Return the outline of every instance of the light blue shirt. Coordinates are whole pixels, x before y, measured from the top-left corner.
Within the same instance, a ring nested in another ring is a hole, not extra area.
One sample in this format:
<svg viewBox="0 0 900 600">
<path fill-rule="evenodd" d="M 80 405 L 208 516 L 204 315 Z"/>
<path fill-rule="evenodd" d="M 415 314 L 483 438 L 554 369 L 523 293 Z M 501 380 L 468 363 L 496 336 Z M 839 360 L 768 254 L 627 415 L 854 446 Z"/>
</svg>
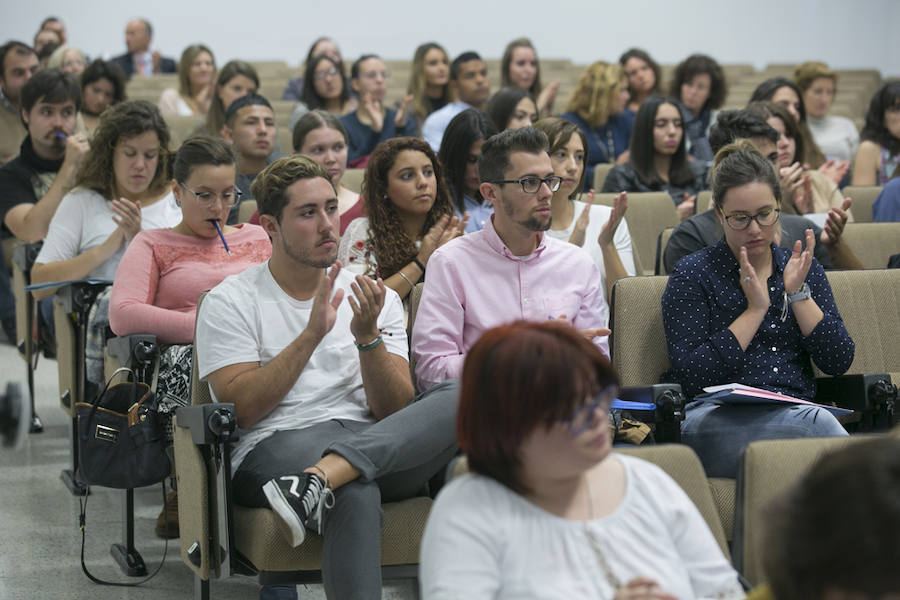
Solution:
<svg viewBox="0 0 900 600">
<path fill-rule="evenodd" d="M 468 195 L 464 194 L 463 199 L 465 211 L 469 213 L 469 219 L 465 229 L 465 233 L 472 233 L 482 230 L 494 211 L 493 206 L 487 202 L 479 202 Z M 460 214 L 457 207 L 456 214 L 462 220 L 462 214 Z"/>
<path fill-rule="evenodd" d="M 426 119 L 423 126 L 423 139 L 431 146 L 435 153 L 439 152 L 440 147 L 443 135 L 446 128 L 454 117 L 465 110 L 473 107 L 467 103 L 458 100 L 457 102 L 449 103 L 440 109 L 430 114 Z"/>
</svg>

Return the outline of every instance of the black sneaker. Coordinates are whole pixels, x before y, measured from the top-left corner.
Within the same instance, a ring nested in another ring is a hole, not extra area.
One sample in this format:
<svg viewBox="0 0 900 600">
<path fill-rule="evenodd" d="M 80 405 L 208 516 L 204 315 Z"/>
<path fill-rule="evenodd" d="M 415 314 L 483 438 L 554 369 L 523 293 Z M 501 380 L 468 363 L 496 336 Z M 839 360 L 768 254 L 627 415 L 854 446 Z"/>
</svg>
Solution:
<svg viewBox="0 0 900 600">
<path fill-rule="evenodd" d="M 272 479 L 262 487 L 271 508 L 282 523 L 284 532 L 290 544 L 295 548 L 304 542 L 305 536 L 305 527 L 309 526 L 321 534 L 322 513 L 324 508 L 330 508 L 334 502 L 332 492 L 327 486 L 327 482 L 313 473 L 302 473 L 295 475 L 287 475 Z"/>
</svg>

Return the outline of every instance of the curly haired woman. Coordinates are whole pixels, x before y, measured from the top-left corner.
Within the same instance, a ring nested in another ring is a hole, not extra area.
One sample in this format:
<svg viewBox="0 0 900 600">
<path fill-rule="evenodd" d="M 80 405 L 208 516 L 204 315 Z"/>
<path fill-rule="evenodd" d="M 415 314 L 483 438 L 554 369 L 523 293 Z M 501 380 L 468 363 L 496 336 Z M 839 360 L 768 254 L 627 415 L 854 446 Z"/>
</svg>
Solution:
<svg viewBox="0 0 900 600">
<path fill-rule="evenodd" d="M 463 233 L 467 214 L 461 220 L 455 216 L 440 164 L 435 154 L 428 144 L 417 138 L 404 137 L 388 140 L 375 148 L 366 169 L 362 192 L 368 217 L 357 218 L 349 224 L 342 237 L 338 258 L 347 270 L 383 279 L 385 284 L 405 299 L 417 282 L 423 278 L 428 260 L 435 249 Z"/>
</svg>

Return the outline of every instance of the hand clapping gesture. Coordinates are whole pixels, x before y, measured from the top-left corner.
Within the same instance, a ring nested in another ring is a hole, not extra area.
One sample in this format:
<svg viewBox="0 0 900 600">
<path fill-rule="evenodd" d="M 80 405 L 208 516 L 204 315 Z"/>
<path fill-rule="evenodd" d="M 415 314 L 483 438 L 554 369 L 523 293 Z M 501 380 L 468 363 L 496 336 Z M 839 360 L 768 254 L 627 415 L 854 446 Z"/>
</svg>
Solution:
<svg viewBox="0 0 900 600">
<path fill-rule="evenodd" d="M 139 201 L 133 202 L 125 198 L 120 198 L 117 200 L 113 200 L 111 204 L 111 208 L 114 214 L 112 218 L 117 226 L 117 230 L 123 237 L 125 243 L 130 242 L 141 230 L 141 210 Z"/>
<path fill-rule="evenodd" d="M 770 298 L 766 286 L 766 281 L 760 278 L 749 261 L 747 253 L 746 247 L 742 246 L 740 252 L 740 285 L 748 301 L 748 307 L 752 310 L 765 312 L 768 308 L 770 304 Z"/>
<path fill-rule="evenodd" d="M 351 286 L 354 295 L 348 298 L 353 314 L 350 326 L 350 330 L 357 344 L 369 344 L 379 335 L 377 320 L 385 302 L 386 288 L 381 278 L 375 280 L 363 275 L 357 275 Z"/>
<path fill-rule="evenodd" d="M 364 92 L 360 98 L 360 109 L 363 114 L 366 115 L 371 122 L 371 127 L 373 131 L 378 132 L 382 130 L 384 123 L 384 115 L 382 111 L 382 103 L 378 100 L 369 92 Z"/>
<path fill-rule="evenodd" d="M 810 268 L 813 256 L 813 252 L 815 245 L 815 237 L 812 229 L 806 229 L 806 249 L 801 251 L 802 245 L 801 241 L 797 240 L 794 245 L 792 255 L 785 267 L 783 276 L 784 280 L 785 291 L 789 294 L 796 293 L 800 288 L 805 280 Z"/>
<path fill-rule="evenodd" d="M 457 216 L 443 215 L 429 230 L 422 239 L 420 251 L 417 256 L 420 262 L 426 264 L 432 253 L 439 247 L 453 239 L 464 234 L 469 216 L 469 212 L 465 212 L 462 219 Z"/>
<path fill-rule="evenodd" d="M 583 247 L 585 240 L 585 233 L 590 221 L 590 215 L 591 209 L 594 203 L 595 193 L 591 188 L 588 193 L 586 205 L 577 219 L 572 232 L 568 241 L 576 246 Z"/>
<path fill-rule="evenodd" d="M 344 296 L 344 289 L 339 289 L 332 295 L 335 280 L 342 268 L 341 261 L 336 261 L 330 270 L 323 278 L 315 294 L 306 329 L 319 341 L 333 328 L 336 320 L 337 310 Z"/>
<path fill-rule="evenodd" d="M 612 210 L 609 218 L 602 228 L 598 238 L 598 243 L 601 247 L 613 245 L 615 233 L 627 210 L 627 192 L 621 192 L 615 196 Z"/>
<path fill-rule="evenodd" d="M 398 106 L 394 121 L 396 127 L 400 128 L 404 126 L 407 116 L 408 108 L 414 98 L 414 96 L 410 94 L 406 94 L 403 98 Z"/>
</svg>

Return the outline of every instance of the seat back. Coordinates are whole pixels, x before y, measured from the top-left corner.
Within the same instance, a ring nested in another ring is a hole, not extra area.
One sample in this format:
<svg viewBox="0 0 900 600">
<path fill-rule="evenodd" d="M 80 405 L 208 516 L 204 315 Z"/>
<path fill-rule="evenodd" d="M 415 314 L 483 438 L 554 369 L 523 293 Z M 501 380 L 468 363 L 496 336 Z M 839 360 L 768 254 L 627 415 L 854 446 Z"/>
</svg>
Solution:
<svg viewBox="0 0 900 600">
<path fill-rule="evenodd" d="M 19 260 L 14 260 L 12 267 L 13 278 L 12 283 L 15 308 L 16 330 L 16 340 L 11 340 L 20 350 L 22 356 L 28 365 L 32 364 L 32 357 L 35 350 L 35 345 L 33 339 L 33 329 L 35 322 L 35 306 L 30 292 L 25 291 L 25 287 L 30 284 L 30 269 L 25 270 Z M 7 253 L 7 246 L 4 239 L 3 253 Z M 11 257 L 14 251 L 14 247 L 9 247 Z"/>
<path fill-rule="evenodd" d="M 900 223 L 896 222 L 854 222 L 846 224 L 842 237 L 867 269 L 886 269 L 890 255 L 900 253 Z"/>
<path fill-rule="evenodd" d="M 777 497 L 784 493 L 807 472 L 812 465 L 825 453 L 869 436 L 853 436 L 829 438 L 806 438 L 756 441 L 745 448 L 737 479 L 736 492 L 734 550 L 733 565 L 753 585 L 760 585 L 764 579 L 761 565 L 762 547 L 766 524 L 763 510 Z"/>
<path fill-rule="evenodd" d="M 619 374 L 622 386 L 650 385 L 659 382 L 660 375 L 670 367 L 662 319 L 661 300 L 668 278 L 664 276 L 632 277 L 618 279 L 612 290 L 610 316 L 610 347 L 612 363 Z"/>
<path fill-rule="evenodd" d="M 700 460 L 690 447 L 680 444 L 664 444 L 630 447 L 616 447 L 615 452 L 637 457 L 655 464 L 675 480 L 693 502 L 703 517 L 727 559 L 730 555 L 725 534 L 712 494 L 709 481 L 706 476 Z"/>
<path fill-rule="evenodd" d="M 594 166 L 593 179 L 593 189 L 598 191 L 602 189 L 609 172 L 611 171 L 615 164 L 611 163 L 599 163 Z"/>
<path fill-rule="evenodd" d="M 341 185 L 346 188 L 357 193 L 361 193 L 363 180 L 364 179 L 365 169 L 348 168 L 345 171 L 341 179 Z"/>
<path fill-rule="evenodd" d="M 848 186 L 842 189 L 843 197 L 848 197 L 852 199 L 852 211 L 855 223 L 869 223 L 873 221 L 872 208 L 875 201 L 882 190 L 882 186 Z"/>
<path fill-rule="evenodd" d="M 707 210 L 711 209 L 713 205 L 712 200 L 712 194 L 711 190 L 703 190 L 698 193 L 695 206 L 695 214 L 698 214 Z"/>
<path fill-rule="evenodd" d="M 198 368 L 198 348 L 195 342 L 193 353 L 191 378 L 190 393 L 191 405 L 207 404 L 212 402 L 212 397 L 207 383 L 200 380 Z M 198 299 L 195 314 L 199 316 L 202 302 L 208 292 L 202 292 Z M 195 318 L 195 324 L 194 339 L 196 342 L 196 323 L 200 320 Z"/>
<path fill-rule="evenodd" d="M 633 245 L 637 254 L 641 259 L 643 267 L 643 274 L 653 274 L 653 262 L 656 255 L 657 240 L 660 232 L 665 229 L 670 227 L 674 228 L 679 222 L 674 203 L 668 193 L 662 192 L 652 192 L 648 193 L 628 193 L 628 207 L 626 218 Z M 594 197 L 597 203 L 612 206 L 615 194 L 599 194 Z M 642 270 L 636 272 L 642 275 Z"/>
<path fill-rule="evenodd" d="M 240 203 L 238 210 L 238 223 L 248 223 L 253 214 L 257 211 L 258 205 L 256 200 L 245 200 Z"/>
<path fill-rule="evenodd" d="M 285 125 L 277 127 L 276 138 L 280 152 L 284 155 L 290 155 L 293 151 L 293 134 L 291 129 L 285 123 Z"/>
<path fill-rule="evenodd" d="M 668 227 L 660 232 L 657 243 L 655 267 L 655 275 L 668 275 L 664 262 L 664 254 L 665 248 L 674 230 L 674 227 Z"/>
<path fill-rule="evenodd" d="M 170 148 L 176 148 L 180 147 L 182 143 L 192 136 L 197 129 L 203 125 L 203 119 L 197 116 L 193 115 L 191 116 L 166 116 L 165 120 L 169 128 L 171 138 L 170 143 Z"/>
<path fill-rule="evenodd" d="M 412 351 L 412 337 L 415 318 L 421 296 L 424 286 L 424 282 L 420 282 L 415 285 L 411 291 L 409 297 L 407 328 L 408 342 L 410 347 L 409 356 L 409 364 L 412 380 L 414 385 L 416 384 L 415 365 L 416 365 Z"/>
<path fill-rule="evenodd" d="M 59 398 L 61 407 L 71 418 L 75 418 L 75 403 L 81 401 L 83 392 L 81 379 L 79 375 L 83 366 L 79 362 L 83 357 L 83 349 L 79 347 L 79 338 L 77 325 L 72 314 L 68 313 L 58 298 L 54 297 L 53 302 L 53 310 L 56 344 Z"/>
<path fill-rule="evenodd" d="M 890 373 L 895 384 L 900 382 L 900 344 L 897 339 L 900 328 L 900 269 L 881 269 L 877 270 L 829 271 L 827 277 L 831 286 L 838 310 L 851 337 L 855 343 L 854 359 L 847 374 L 875 373 Z M 816 376 L 825 375 L 816 368 Z"/>
</svg>

